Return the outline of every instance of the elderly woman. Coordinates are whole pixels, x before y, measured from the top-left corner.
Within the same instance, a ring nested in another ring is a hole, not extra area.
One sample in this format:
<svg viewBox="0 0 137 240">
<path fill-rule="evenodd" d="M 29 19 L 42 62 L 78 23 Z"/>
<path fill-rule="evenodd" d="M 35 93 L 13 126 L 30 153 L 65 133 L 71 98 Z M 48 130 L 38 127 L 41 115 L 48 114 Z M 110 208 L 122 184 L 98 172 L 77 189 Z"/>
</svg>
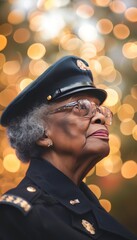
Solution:
<svg viewBox="0 0 137 240">
<path fill-rule="evenodd" d="M 95 196 L 82 181 L 92 167 L 109 153 L 109 136 L 108 127 L 112 122 L 112 114 L 109 109 L 101 105 L 106 98 L 106 93 L 103 89 L 98 89 L 94 86 L 93 81 L 92 74 L 87 64 L 84 60 L 74 56 L 68 56 L 61 59 L 54 64 L 37 79 L 15 98 L 2 114 L 1 120 L 1 124 L 6 127 L 11 146 L 15 149 L 18 157 L 21 161 L 30 163 L 26 176 L 16 188 L 9 191 L 2 196 L 0 202 L 0 240 L 7 240 L 84 240 L 92 239 L 107 240 L 137 240 L 137 238 L 129 232 L 108 214 L 101 206 L 98 200 Z"/>
</svg>

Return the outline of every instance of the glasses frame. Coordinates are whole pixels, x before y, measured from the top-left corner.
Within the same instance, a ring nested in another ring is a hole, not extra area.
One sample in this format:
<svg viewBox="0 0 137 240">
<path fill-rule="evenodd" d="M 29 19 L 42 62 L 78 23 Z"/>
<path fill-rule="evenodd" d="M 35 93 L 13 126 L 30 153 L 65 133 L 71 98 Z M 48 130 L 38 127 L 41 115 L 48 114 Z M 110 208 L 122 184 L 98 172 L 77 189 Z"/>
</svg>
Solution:
<svg viewBox="0 0 137 240">
<path fill-rule="evenodd" d="M 62 112 L 69 109 L 69 108 L 73 108 L 72 109 L 76 106 L 83 105 L 80 103 L 86 101 L 91 104 L 89 105 L 91 106 L 89 110 L 90 114 L 92 111 L 92 114 L 90 115 L 86 114 L 88 115 L 83 115 L 82 117 L 82 115 L 79 117 L 90 118 L 90 119 L 95 116 L 97 111 L 102 114 L 105 118 L 105 124 L 110 126 L 112 124 L 113 114 L 110 109 L 104 106 L 99 106 L 94 103 L 95 102 L 90 101 L 87 99 L 81 99 L 79 100 L 68 103 L 53 110 L 48 113 L 48 114 L 52 114 L 60 112 Z M 109 116 L 105 115 L 104 114 L 103 110 L 105 110 L 105 111 L 108 115 Z M 110 121 L 108 124 L 107 120 L 109 117 Z M 93 105 L 94 107 L 93 112 L 92 109 Z"/>
</svg>

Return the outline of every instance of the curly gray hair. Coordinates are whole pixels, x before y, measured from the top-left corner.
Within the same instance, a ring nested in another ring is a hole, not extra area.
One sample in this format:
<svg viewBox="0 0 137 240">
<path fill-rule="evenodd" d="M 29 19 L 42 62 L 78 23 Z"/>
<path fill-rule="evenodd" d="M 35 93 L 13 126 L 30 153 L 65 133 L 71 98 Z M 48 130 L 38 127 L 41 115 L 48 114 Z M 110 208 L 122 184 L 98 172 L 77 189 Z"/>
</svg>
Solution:
<svg viewBox="0 0 137 240">
<path fill-rule="evenodd" d="M 25 162 L 29 162 L 30 158 L 40 156 L 42 155 L 43 151 L 46 151 L 41 147 L 36 144 L 36 143 L 40 138 L 44 136 L 46 126 L 46 122 L 47 114 L 49 110 L 49 105 L 45 104 L 43 104 L 38 107 L 35 107 L 25 115 L 20 117 L 18 117 L 11 122 L 7 129 L 7 134 L 11 145 L 16 151 L 17 156 L 21 161 Z"/>
</svg>

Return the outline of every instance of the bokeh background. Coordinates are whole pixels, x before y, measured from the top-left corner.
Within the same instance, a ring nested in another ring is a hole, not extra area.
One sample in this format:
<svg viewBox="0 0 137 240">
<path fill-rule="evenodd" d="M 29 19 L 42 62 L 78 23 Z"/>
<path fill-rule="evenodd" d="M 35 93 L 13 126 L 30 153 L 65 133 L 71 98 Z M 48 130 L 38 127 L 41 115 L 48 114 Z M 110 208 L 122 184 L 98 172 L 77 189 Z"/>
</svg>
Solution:
<svg viewBox="0 0 137 240">
<path fill-rule="evenodd" d="M 82 57 L 88 62 L 91 69 L 97 86 L 105 89 L 108 93 L 108 98 L 105 103 L 114 113 L 114 120 L 113 125 L 110 129 L 110 144 L 111 150 L 109 156 L 96 165 L 95 169 L 92 169 L 84 180 L 89 186 L 99 199 L 102 205 L 116 218 L 129 229 L 137 235 L 137 0 L 84 0 L 82 1 L 72 0 L 1 0 L 0 2 L 0 115 L 3 110 L 14 97 L 30 83 L 34 80 L 55 61 L 61 57 L 67 55 L 76 55 Z M 13 149 L 9 147 L 4 128 L 0 125 L 0 195 L 9 189 L 16 186 L 22 179 L 28 167 L 28 164 L 22 164 L 17 158 Z"/>
</svg>

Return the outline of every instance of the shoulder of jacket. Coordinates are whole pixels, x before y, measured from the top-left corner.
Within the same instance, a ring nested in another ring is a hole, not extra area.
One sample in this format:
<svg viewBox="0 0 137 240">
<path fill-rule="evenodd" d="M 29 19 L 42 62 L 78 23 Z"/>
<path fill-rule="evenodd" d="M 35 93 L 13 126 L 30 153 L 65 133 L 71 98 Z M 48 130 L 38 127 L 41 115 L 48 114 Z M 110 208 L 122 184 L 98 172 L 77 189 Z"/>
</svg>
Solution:
<svg viewBox="0 0 137 240">
<path fill-rule="evenodd" d="M 0 205 L 2 206 L 9 205 L 18 209 L 25 215 L 30 212 L 30 211 L 33 207 L 33 202 L 40 196 L 41 192 L 41 190 L 28 179 L 26 178 L 24 178 L 18 186 L 13 189 L 10 190 L 0 197 Z"/>
</svg>

